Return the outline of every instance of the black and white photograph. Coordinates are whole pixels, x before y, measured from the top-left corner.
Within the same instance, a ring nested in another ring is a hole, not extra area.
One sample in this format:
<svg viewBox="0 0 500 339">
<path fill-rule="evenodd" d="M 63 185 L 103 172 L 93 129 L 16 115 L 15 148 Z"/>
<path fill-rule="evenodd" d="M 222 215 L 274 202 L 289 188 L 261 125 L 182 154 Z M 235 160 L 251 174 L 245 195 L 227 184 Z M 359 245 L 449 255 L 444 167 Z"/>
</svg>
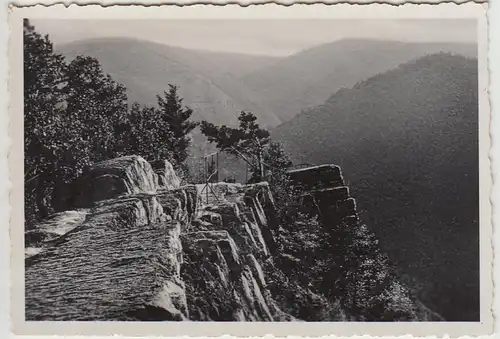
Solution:
<svg viewBox="0 0 500 339">
<path fill-rule="evenodd" d="M 489 215 L 483 218 L 481 179 L 482 153 L 481 106 L 479 24 L 476 18 L 271 18 L 219 19 L 50 17 L 22 16 L 22 146 L 24 174 L 22 182 L 23 254 L 24 321 L 149 322 L 306 322 L 310 323 L 445 322 L 483 323 L 481 245 L 481 229 L 489 231 Z"/>
</svg>

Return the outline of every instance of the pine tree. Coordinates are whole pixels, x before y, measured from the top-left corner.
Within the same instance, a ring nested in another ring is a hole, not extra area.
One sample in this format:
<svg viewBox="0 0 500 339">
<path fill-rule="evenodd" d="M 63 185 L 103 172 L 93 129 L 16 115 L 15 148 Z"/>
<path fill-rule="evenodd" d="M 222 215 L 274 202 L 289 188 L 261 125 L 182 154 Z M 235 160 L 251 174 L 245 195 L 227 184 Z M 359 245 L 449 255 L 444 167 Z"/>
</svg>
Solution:
<svg viewBox="0 0 500 339">
<path fill-rule="evenodd" d="M 150 106 L 141 107 L 137 102 L 132 104 L 128 117 L 128 129 L 126 133 L 127 137 L 127 143 L 126 152 L 129 154 L 134 154 L 142 156 L 148 161 L 152 163 L 159 161 L 166 160 L 173 161 L 173 156 L 172 141 L 174 138 L 171 132 L 167 129 L 162 126 L 164 126 L 159 119 L 159 112 L 157 108 Z"/>
<path fill-rule="evenodd" d="M 157 101 L 159 109 L 158 117 L 161 122 L 160 127 L 165 133 L 160 135 L 160 143 L 170 145 L 175 166 L 178 168 L 182 167 L 188 156 L 188 149 L 191 143 L 191 139 L 189 135 L 193 129 L 197 127 L 198 123 L 189 120 L 194 112 L 188 107 L 183 107 L 182 103 L 183 99 L 179 95 L 177 86 L 169 84 L 169 90 L 164 92 L 164 96 L 157 95 Z"/>
<path fill-rule="evenodd" d="M 242 111 L 238 118 L 239 122 L 239 128 L 232 128 L 225 125 L 217 126 L 206 121 L 202 121 L 201 126 L 202 133 L 208 138 L 209 142 L 215 143 L 218 149 L 237 156 L 244 160 L 251 167 L 254 176 L 253 181 L 259 181 L 265 179 L 264 151 L 266 146 L 270 141 L 270 135 L 268 131 L 262 128 L 256 123 L 257 118 L 253 113 Z"/>
</svg>

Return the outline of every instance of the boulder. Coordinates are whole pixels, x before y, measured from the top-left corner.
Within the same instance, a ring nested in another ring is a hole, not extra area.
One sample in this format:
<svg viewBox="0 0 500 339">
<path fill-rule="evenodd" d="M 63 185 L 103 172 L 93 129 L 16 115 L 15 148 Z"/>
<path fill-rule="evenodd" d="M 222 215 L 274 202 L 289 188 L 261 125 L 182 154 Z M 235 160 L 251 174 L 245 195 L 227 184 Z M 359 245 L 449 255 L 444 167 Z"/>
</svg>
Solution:
<svg viewBox="0 0 500 339">
<path fill-rule="evenodd" d="M 164 189 L 161 190 L 155 195 L 163 209 L 163 212 L 168 215 L 173 219 L 181 221 L 183 223 L 183 227 L 187 228 L 190 226 L 190 222 L 198 215 L 198 209 L 201 203 L 197 189 L 193 184 L 175 189 L 168 190 Z"/>
<path fill-rule="evenodd" d="M 209 222 L 207 218 L 201 220 L 212 225 L 206 228 L 210 230 L 225 230 L 234 240 L 242 252 L 246 254 L 255 251 L 266 255 L 269 254 L 268 246 L 263 235 L 255 214 L 250 207 L 241 202 L 237 203 L 223 202 L 219 204 L 213 204 L 206 206 L 201 214 L 203 216 L 208 215 L 213 216 L 213 222 Z"/>
<path fill-rule="evenodd" d="M 279 223 L 276 217 L 276 208 L 273 197 L 270 190 L 268 182 L 264 182 L 256 184 L 245 186 L 243 200 L 246 206 L 250 208 L 253 221 L 251 224 L 256 224 L 260 234 L 259 237 L 264 237 L 267 248 L 274 254 L 276 250 L 276 243 L 273 235 L 273 231 L 277 230 Z M 246 216 L 250 216 L 247 212 Z"/>
<path fill-rule="evenodd" d="M 295 169 L 288 172 L 292 181 L 298 186 L 300 186 L 305 191 L 306 191 L 328 187 L 344 186 L 344 181 L 339 167 L 335 165 L 327 164 L 325 165 L 313 166 L 305 168 Z"/>
<path fill-rule="evenodd" d="M 163 160 L 152 163 L 153 170 L 157 174 L 158 178 L 158 186 L 161 188 L 172 189 L 176 189 L 180 187 L 181 180 L 180 179 L 175 172 L 173 166 L 168 160 Z"/>
<path fill-rule="evenodd" d="M 26 233 L 25 237 L 26 239 L 25 246 L 31 246 L 42 242 L 49 241 L 62 235 L 81 225 L 85 220 L 88 210 L 79 210 L 77 211 L 67 211 L 53 214 L 38 223 L 34 224 L 31 230 Z"/>
<path fill-rule="evenodd" d="M 186 185 L 179 188 L 179 190 L 182 190 L 185 194 L 187 199 L 186 202 L 186 208 L 190 219 L 192 220 L 195 218 L 199 211 L 202 204 L 202 200 L 196 185 Z"/>
<path fill-rule="evenodd" d="M 77 185 L 79 188 L 75 202 L 76 206 L 81 207 L 90 207 L 94 202 L 116 198 L 121 196 L 130 195 L 141 193 L 147 193 L 151 194 L 156 192 L 158 187 L 158 176 L 154 172 L 150 164 L 140 156 L 126 156 L 97 163 L 93 166 L 89 174 L 80 179 Z"/>
<path fill-rule="evenodd" d="M 67 211 L 53 214 L 40 222 L 33 225 L 31 230 L 25 232 L 25 256 L 26 258 L 39 253 L 54 240 L 80 226 L 85 220 L 89 210 L 79 210 L 77 211 Z"/>
<path fill-rule="evenodd" d="M 179 239 L 180 225 L 175 222 L 171 222 L 114 231 L 109 229 L 104 230 L 97 227 L 84 227 L 78 232 L 73 233 L 62 242 L 33 257 L 26 263 L 26 320 L 67 320 L 80 321 L 119 320 L 123 321 L 138 320 L 182 320 L 188 317 L 186 301 L 183 284 L 179 276 L 182 259 L 182 251 Z"/>
<path fill-rule="evenodd" d="M 165 191 L 157 194 L 157 198 L 165 214 L 169 215 L 172 219 L 182 221 L 187 219 L 188 215 L 186 207 L 186 201 L 187 199 L 184 192 L 180 191 L 180 192 Z"/>
<path fill-rule="evenodd" d="M 90 212 L 86 219 L 85 226 L 106 229 L 116 230 L 136 227 L 164 221 L 166 220 L 163 211 L 162 207 L 155 196 L 139 196 L 124 197 L 117 199 L 101 201 L 96 203 Z"/>
<path fill-rule="evenodd" d="M 319 216 L 325 229 L 332 229 L 341 222 L 346 222 L 350 225 L 355 225 L 359 220 L 355 200 L 350 197 L 349 188 L 344 185 L 344 181 L 339 167 L 334 165 L 320 165 L 288 171 L 294 185 L 302 190 L 303 196 L 302 211 L 306 211 L 311 215 L 315 215 Z"/>
</svg>

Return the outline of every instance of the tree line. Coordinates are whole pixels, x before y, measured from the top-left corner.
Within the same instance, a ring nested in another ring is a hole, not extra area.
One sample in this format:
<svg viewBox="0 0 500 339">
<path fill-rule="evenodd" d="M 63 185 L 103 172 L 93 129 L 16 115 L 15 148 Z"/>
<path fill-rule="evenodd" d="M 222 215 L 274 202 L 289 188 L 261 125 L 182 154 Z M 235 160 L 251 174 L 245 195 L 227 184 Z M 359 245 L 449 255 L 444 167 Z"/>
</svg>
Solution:
<svg viewBox="0 0 500 339">
<path fill-rule="evenodd" d="M 151 163 L 164 160 L 170 161 L 181 176 L 201 176 L 189 173 L 200 169 L 189 169 L 186 162 L 191 144 L 190 134 L 199 124 L 203 134 L 222 151 L 243 159 L 249 166 L 252 181 L 264 180 L 278 170 L 283 171 L 292 165 L 280 144 L 271 142 L 269 132 L 259 126 L 252 112 L 240 112 L 239 127 L 216 126 L 206 121 L 198 122 L 190 120 L 194 111 L 184 105 L 177 86 L 168 83 L 168 89 L 157 97 L 157 106 L 140 105 L 137 101 L 129 105 L 126 88 L 104 72 L 97 59 L 86 56 L 78 56 L 69 62 L 61 55 L 54 51 L 54 46 L 47 35 L 42 37 L 26 18 L 24 24 L 24 143 L 25 165 L 25 214 L 27 223 L 47 216 L 54 211 L 52 204 L 59 187 L 69 184 L 86 172 L 93 163 L 125 155 L 138 154 Z"/>
<path fill-rule="evenodd" d="M 97 59 L 85 56 L 78 56 L 70 62 L 54 51 L 54 47 L 48 36 L 41 36 L 26 18 L 23 25 L 24 51 L 24 144 L 25 166 L 25 214 L 27 223 L 48 216 L 53 210 L 51 202 L 57 187 L 70 183 L 83 174 L 93 163 L 120 156 L 134 154 L 141 155 L 149 161 L 169 160 L 178 171 L 187 171 L 185 164 L 190 143 L 189 133 L 199 124 L 190 120 L 193 110 L 184 106 L 176 85 L 168 84 L 168 89 L 157 97 L 157 106 L 140 105 L 135 103 L 128 105 L 126 88 L 112 79 L 101 67 Z"/>
</svg>

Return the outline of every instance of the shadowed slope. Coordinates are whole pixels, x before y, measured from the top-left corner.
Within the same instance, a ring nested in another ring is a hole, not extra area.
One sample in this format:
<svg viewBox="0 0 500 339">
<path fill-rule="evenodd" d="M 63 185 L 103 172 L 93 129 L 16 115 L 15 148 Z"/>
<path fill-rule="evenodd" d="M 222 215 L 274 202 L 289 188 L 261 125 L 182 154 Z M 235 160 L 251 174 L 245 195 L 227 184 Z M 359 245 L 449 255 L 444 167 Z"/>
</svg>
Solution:
<svg viewBox="0 0 500 339">
<path fill-rule="evenodd" d="M 350 89 L 340 90 L 322 105 L 279 126 L 273 133 L 273 138 L 281 141 L 297 162 L 340 164 L 344 170 L 359 204 L 361 216 L 376 232 L 382 244 L 403 273 L 416 277 L 424 302 L 450 320 L 477 320 L 479 316 L 478 147 L 477 60 L 446 54 L 439 54 L 425 57 L 369 79 Z"/>
</svg>

